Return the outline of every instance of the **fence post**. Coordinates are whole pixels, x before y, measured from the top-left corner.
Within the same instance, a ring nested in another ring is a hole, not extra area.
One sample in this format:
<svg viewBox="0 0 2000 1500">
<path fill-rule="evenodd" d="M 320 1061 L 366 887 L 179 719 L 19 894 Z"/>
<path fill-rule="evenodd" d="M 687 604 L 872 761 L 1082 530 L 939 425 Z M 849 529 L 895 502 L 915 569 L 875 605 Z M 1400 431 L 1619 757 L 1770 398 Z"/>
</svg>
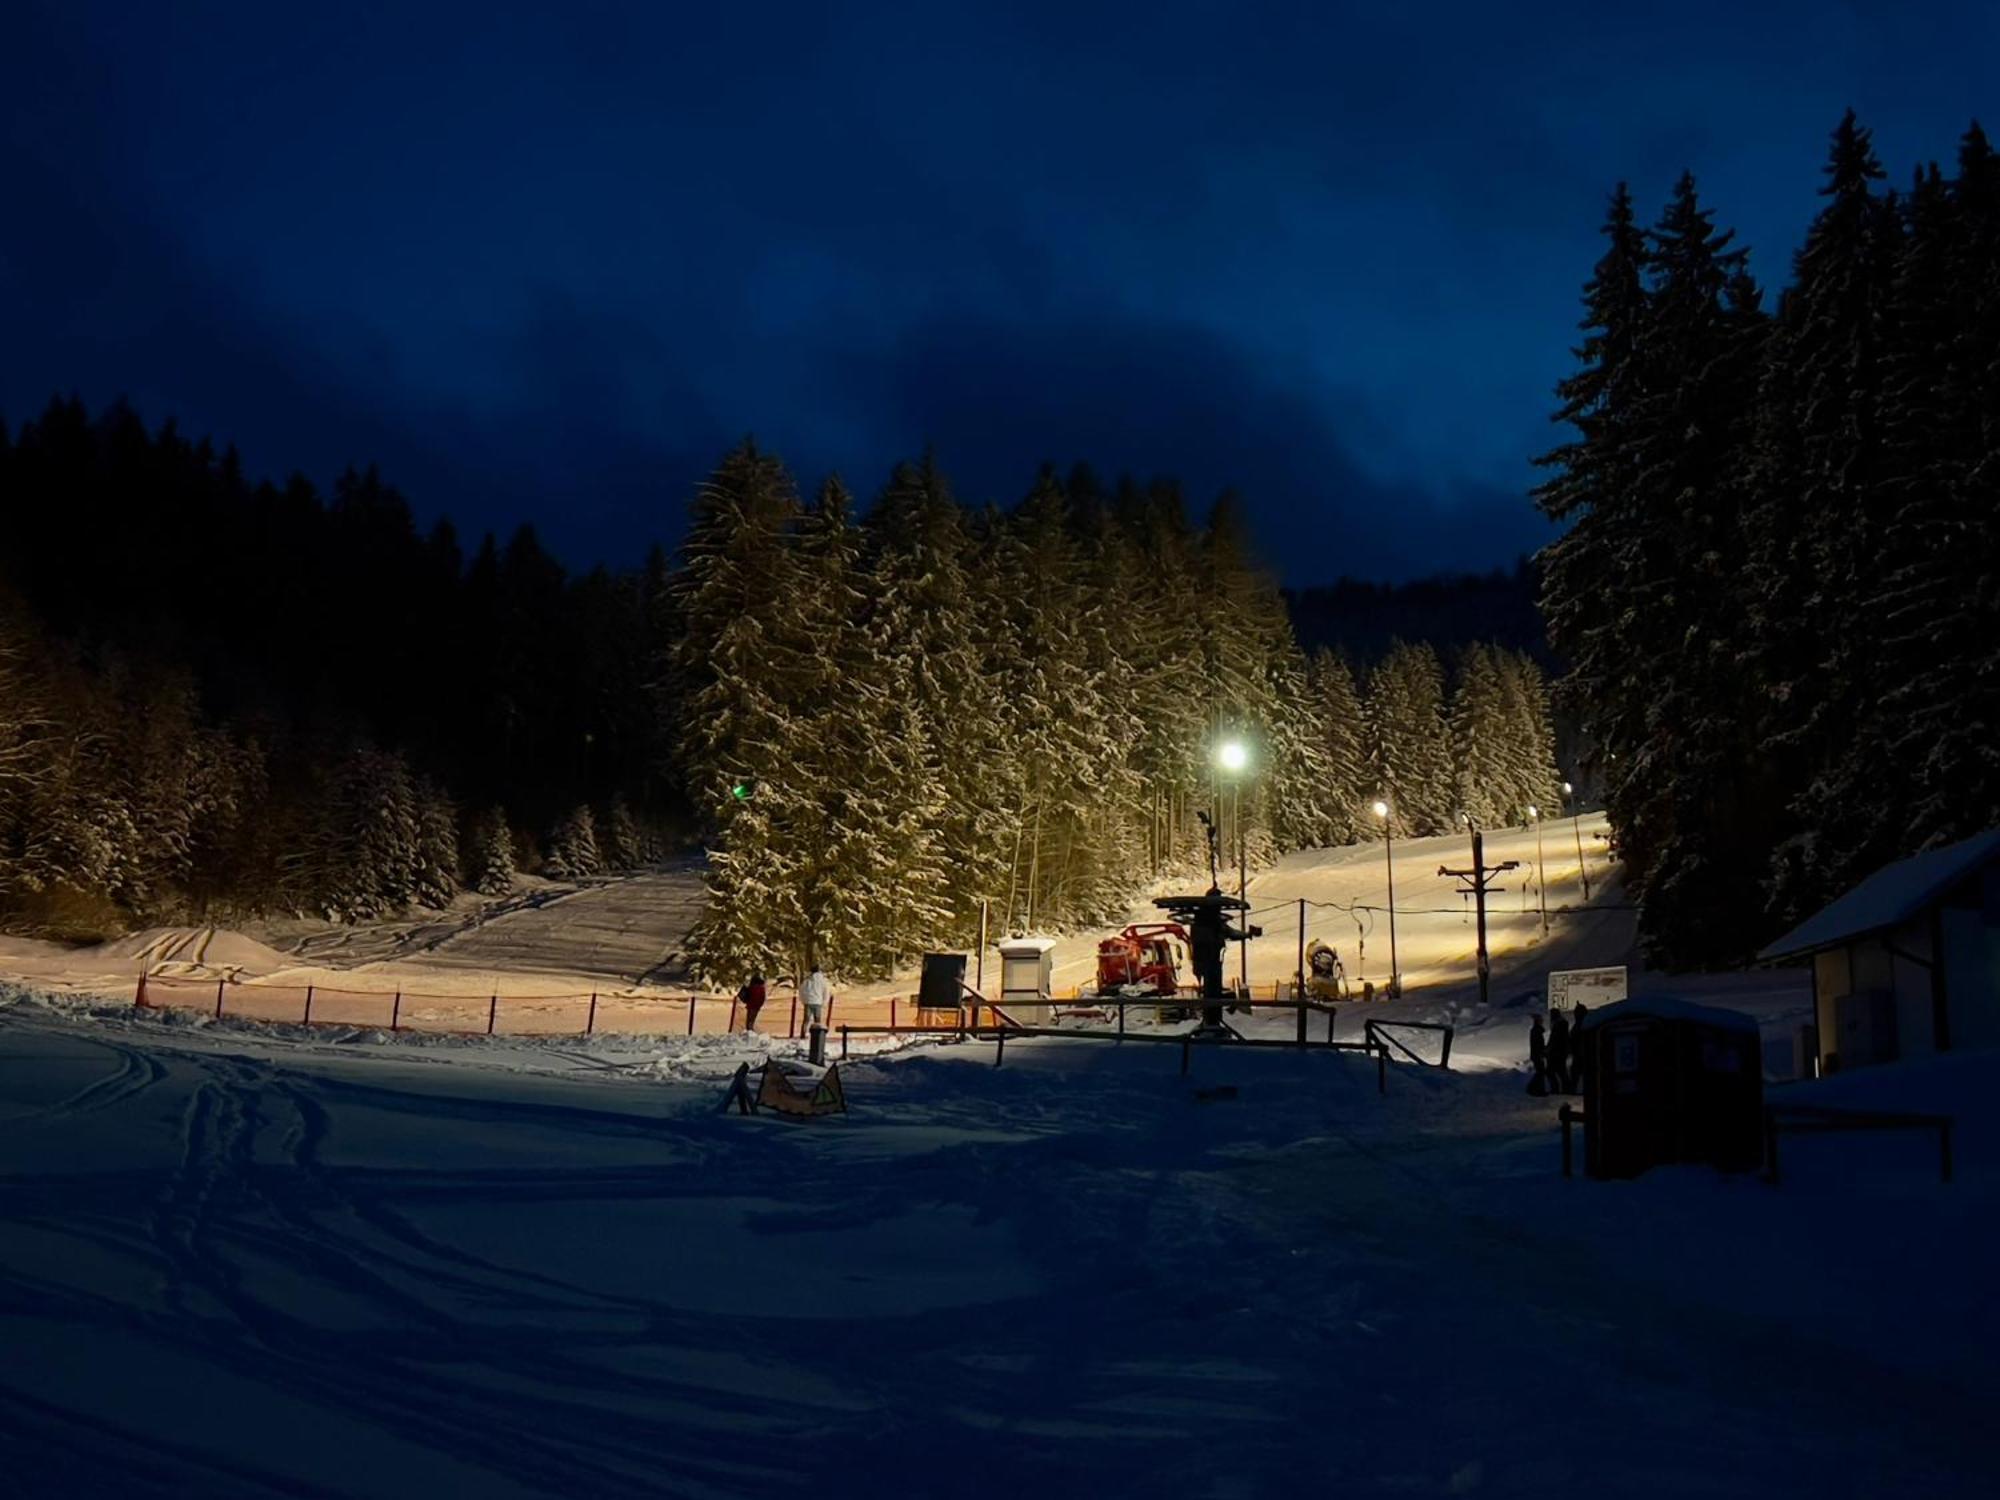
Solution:
<svg viewBox="0 0 2000 1500">
<path fill-rule="evenodd" d="M 1329 1046 L 1335 1042 L 1335 1031 L 1337 1014 L 1330 1004 L 1327 1013 L 1327 1042 Z"/>
<path fill-rule="evenodd" d="M 890 1027 L 892 1034 L 898 1029 L 898 1002 L 896 997 L 892 996 L 890 1000 Z"/>
<path fill-rule="evenodd" d="M 312 1003 L 314 992 L 314 986 L 309 984 L 306 989 L 302 1021 L 303 1025 L 310 1026 Z"/>
<path fill-rule="evenodd" d="M 1455 1034 L 1455 1027 L 1447 1026 L 1443 1034 L 1443 1041 L 1440 1065 L 1440 1069 L 1448 1071 L 1452 1044 Z"/>
<path fill-rule="evenodd" d="M 790 1003 L 790 1010 L 788 1018 L 787 1039 L 793 1039 L 796 1035 L 798 1001 L 795 993 Z"/>
<path fill-rule="evenodd" d="M 1126 999 L 1121 998 L 1118 1003 L 1118 1034 L 1121 1039 L 1126 1035 L 1126 1015 L 1129 1003 Z"/>
<path fill-rule="evenodd" d="M 1002 1065 L 1004 1058 L 1004 1048 L 1006 1037 L 1006 1031 L 1004 1027 L 996 1027 L 996 1052 L 995 1063 L 996 1069 Z"/>
<path fill-rule="evenodd" d="M 730 1012 L 726 1029 L 726 1034 L 733 1034 L 736 1030 L 736 1025 L 739 1008 L 739 1002 L 732 997 Z"/>
<path fill-rule="evenodd" d="M 214 1014 L 216 1019 L 220 1019 L 223 1014 L 225 980 L 218 979 L 216 1005 Z"/>
<path fill-rule="evenodd" d="M 590 997 L 585 1035 L 590 1035 L 594 1033 L 594 1024 L 598 1001 L 597 993 L 593 992 Z"/>
<path fill-rule="evenodd" d="M 142 972 L 138 979 L 134 1003 L 135 1008 L 144 1008 L 146 1004 L 145 992 L 146 986 L 146 975 Z"/>
<path fill-rule="evenodd" d="M 687 1033 L 690 1037 L 695 1033 L 697 997 L 691 993 L 688 1000 L 689 1008 Z"/>
<path fill-rule="evenodd" d="M 494 1035 L 497 1023 L 497 993 L 490 997 L 489 1018 L 487 1030 L 487 1035 Z"/>
<path fill-rule="evenodd" d="M 392 1022 L 391 1027 L 392 1033 L 399 1029 L 401 992 L 399 990 L 395 993 L 392 1005 Z"/>
</svg>

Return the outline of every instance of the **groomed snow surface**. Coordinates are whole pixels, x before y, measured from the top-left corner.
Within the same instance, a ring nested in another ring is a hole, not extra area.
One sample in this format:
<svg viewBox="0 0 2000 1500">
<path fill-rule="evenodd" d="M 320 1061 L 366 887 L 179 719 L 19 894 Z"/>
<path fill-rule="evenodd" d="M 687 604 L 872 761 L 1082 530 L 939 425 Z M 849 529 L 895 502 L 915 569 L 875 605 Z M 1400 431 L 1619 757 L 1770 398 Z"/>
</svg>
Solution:
<svg viewBox="0 0 2000 1500">
<path fill-rule="evenodd" d="M 1374 1061 L 1347 1054 L 1203 1049 L 1183 1079 L 1176 1047 L 1094 1041 L 1022 1042 L 911 1047 L 849 1063 L 850 1116 L 806 1123 L 718 1114 L 722 1083 L 754 1037 L 594 1038 L 587 1044 L 293 1031 L 11 995 L 0 1012 L 0 1493 L 24 1496 L 1240 1496 L 1309 1494 L 1987 1496 L 2000 1469 L 1989 1440 L 2000 1141 L 1989 1059 L 1964 1056 L 1786 1089 L 1787 1095 L 1959 1113 L 1958 1181 L 1940 1186 L 1928 1136 L 1788 1138 L 1783 1186 L 1677 1168 L 1623 1184 L 1561 1179 L 1553 1101 L 1523 1093 L 1521 1008 L 1448 1002 L 1463 1029 L 1450 1074 L 1399 1065 L 1379 1096 Z"/>
</svg>

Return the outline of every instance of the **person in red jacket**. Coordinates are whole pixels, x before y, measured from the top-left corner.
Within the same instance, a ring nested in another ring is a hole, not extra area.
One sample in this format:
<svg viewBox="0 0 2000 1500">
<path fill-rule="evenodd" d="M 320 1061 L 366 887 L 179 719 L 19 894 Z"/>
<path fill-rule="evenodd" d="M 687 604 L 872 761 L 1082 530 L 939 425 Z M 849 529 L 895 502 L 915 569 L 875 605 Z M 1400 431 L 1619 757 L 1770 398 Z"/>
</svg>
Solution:
<svg viewBox="0 0 2000 1500">
<path fill-rule="evenodd" d="M 739 991 L 737 997 L 743 1006 L 745 1015 L 744 1030 L 756 1030 L 758 1016 L 767 998 L 767 983 L 761 972 L 757 970 Z"/>
</svg>

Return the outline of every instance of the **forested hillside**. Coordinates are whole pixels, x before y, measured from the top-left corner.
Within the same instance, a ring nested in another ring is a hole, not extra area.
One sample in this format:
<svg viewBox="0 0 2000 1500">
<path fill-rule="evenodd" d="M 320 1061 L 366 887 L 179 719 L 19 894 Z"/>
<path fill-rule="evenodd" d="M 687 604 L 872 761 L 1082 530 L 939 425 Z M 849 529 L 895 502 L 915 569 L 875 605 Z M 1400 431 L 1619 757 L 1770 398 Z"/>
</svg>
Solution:
<svg viewBox="0 0 2000 1500">
<path fill-rule="evenodd" d="M 1962 137 L 1953 174 L 1927 163 L 1893 188 L 1851 112 L 1834 134 L 1817 214 L 1774 309 L 1748 275 L 1745 256 L 1684 175 L 1650 231 L 1622 185 L 1611 202 L 1604 253 L 1588 286 L 1578 370 L 1559 390 L 1572 438 L 1549 455 L 1539 505 L 1570 528 L 1544 555 L 1543 605 L 1554 647 L 1569 666 L 1558 692 L 1601 751 L 1610 814 L 1655 957 L 1678 965 L 1735 961 L 1884 861 L 2000 823 L 2000 289 L 2000 160 L 1977 124 Z"/>
<path fill-rule="evenodd" d="M 117 407 L 95 418 L 67 400 L 0 440 L 0 504 L 7 522 L 0 635 L 0 906 L 19 924 L 84 933 L 133 919 L 266 908 L 358 919 L 509 886 L 522 868 L 566 879 L 637 865 L 671 846 L 709 850 L 711 903 L 696 936 L 697 962 L 718 977 L 821 960 L 843 973 L 877 974 L 921 949 L 970 940 L 983 902 L 997 927 L 1053 927 L 1114 917 L 1154 874 L 1203 865 L 1202 810 L 1252 853 L 1379 835 L 1372 802 L 1387 796 L 1399 831 L 1442 832 L 1464 812 L 1497 823 L 1558 797 L 1544 687 L 1533 659 L 1502 647 L 1397 644 L 1376 660 L 1301 650 L 1279 591 L 1248 552 L 1239 504 L 1227 497 L 1197 522 L 1172 484 L 1100 486 L 1087 471 L 1045 472 L 1013 511 L 960 506 L 934 460 L 898 464 L 863 513 L 837 478 L 803 500 L 780 460 L 746 442 L 697 492 L 681 549 L 630 573 L 568 574 L 526 531 L 464 551 L 448 522 L 421 536 L 403 499 L 373 471 L 345 473 L 325 498 L 304 481 L 253 483 L 233 457 Z M 1222 784 L 1213 750 L 1232 735 L 1251 747 L 1239 794 Z"/>
</svg>

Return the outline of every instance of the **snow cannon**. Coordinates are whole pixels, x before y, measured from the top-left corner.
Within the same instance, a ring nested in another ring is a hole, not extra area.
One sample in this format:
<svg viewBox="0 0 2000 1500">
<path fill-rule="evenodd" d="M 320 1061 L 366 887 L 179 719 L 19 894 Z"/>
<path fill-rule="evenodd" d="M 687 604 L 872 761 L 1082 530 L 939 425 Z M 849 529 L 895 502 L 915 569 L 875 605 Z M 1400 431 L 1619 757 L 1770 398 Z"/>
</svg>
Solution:
<svg viewBox="0 0 2000 1500">
<path fill-rule="evenodd" d="M 1331 945 L 1316 939 L 1308 947 L 1306 956 L 1308 969 L 1306 980 L 1309 998 L 1330 1001 L 1346 999 L 1346 984 L 1343 966 L 1336 951 Z"/>
</svg>

